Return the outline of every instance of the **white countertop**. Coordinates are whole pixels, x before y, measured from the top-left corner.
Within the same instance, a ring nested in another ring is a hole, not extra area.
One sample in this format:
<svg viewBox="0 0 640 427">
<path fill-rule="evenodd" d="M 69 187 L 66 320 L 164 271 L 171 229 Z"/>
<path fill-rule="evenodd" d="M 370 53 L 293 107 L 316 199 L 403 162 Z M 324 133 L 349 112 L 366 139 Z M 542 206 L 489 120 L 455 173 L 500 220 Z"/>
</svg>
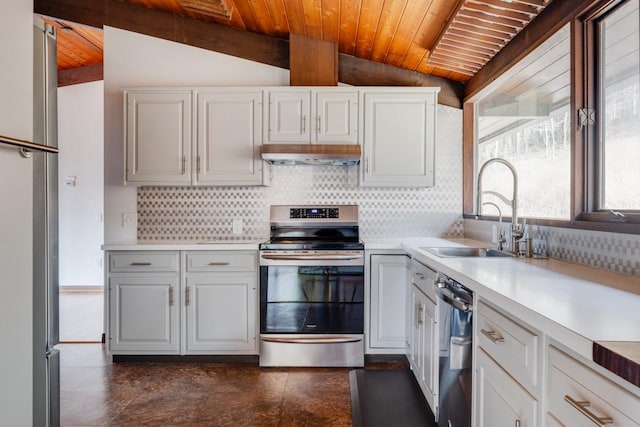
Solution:
<svg viewBox="0 0 640 427">
<path fill-rule="evenodd" d="M 462 241 L 438 239 L 405 239 L 402 246 L 414 258 L 462 283 L 493 304 L 503 308 L 555 339 L 568 345 L 585 357 L 592 359 L 592 341 L 640 341 L 640 279 L 551 259 L 495 258 L 444 258 L 427 252 L 424 247 L 453 246 L 460 245 Z"/>
</svg>

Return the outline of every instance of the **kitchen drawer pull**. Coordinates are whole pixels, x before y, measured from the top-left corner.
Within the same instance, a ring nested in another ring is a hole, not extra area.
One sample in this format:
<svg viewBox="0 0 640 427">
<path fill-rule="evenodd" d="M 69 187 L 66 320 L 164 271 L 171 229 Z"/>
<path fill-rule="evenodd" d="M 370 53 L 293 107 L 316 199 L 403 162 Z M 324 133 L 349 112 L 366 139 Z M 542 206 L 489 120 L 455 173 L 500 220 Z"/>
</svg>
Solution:
<svg viewBox="0 0 640 427">
<path fill-rule="evenodd" d="M 424 324 L 424 310 L 425 306 L 421 304 L 418 304 L 418 325 L 420 325 Z"/>
<path fill-rule="evenodd" d="M 225 266 L 231 264 L 228 262 L 209 262 L 208 265 L 211 266 Z"/>
<path fill-rule="evenodd" d="M 426 276 L 422 273 L 417 272 L 415 273 L 414 273 L 416 277 L 418 277 L 420 279 L 424 279 L 425 277 Z"/>
<path fill-rule="evenodd" d="M 493 330 L 491 330 L 481 329 L 481 333 L 484 335 L 494 343 L 500 343 L 504 342 L 504 337 L 503 337 L 497 332 Z"/>
<path fill-rule="evenodd" d="M 183 156 L 182 159 L 182 174 L 183 176 L 186 172 L 186 156 Z"/>
<path fill-rule="evenodd" d="M 191 305 L 190 304 L 190 287 L 187 286 L 185 290 L 185 306 Z"/>
<path fill-rule="evenodd" d="M 130 263 L 130 266 L 150 266 L 153 264 L 150 262 L 134 262 Z"/>
<path fill-rule="evenodd" d="M 574 399 L 569 395 L 565 395 L 564 400 L 588 418 L 595 424 L 599 426 L 605 426 L 608 424 L 613 424 L 613 418 L 609 417 L 599 417 L 592 412 L 592 411 L 588 409 L 590 406 L 590 402 L 586 401 L 578 401 Z"/>
<path fill-rule="evenodd" d="M 174 289 L 172 285 L 170 288 L 169 286 L 169 306 L 173 306 L 174 304 Z"/>
</svg>

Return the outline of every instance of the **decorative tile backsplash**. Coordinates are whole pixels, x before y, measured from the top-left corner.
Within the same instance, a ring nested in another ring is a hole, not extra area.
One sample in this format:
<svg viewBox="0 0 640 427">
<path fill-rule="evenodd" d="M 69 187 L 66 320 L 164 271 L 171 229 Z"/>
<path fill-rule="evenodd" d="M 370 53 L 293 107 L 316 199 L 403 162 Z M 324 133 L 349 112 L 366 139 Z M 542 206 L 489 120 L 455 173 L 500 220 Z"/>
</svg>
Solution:
<svg viewBox="0 0 640 427">
<path fill-rule="evenodd" d="M 640 276 L 640 236 L 636 235 L 542 226 L 530 226 L 529 231 L 533 246 L 534 252 L 543 253 L 551 257 L 579 264 L 627 275 Z M 482 241 L 491 242 L 491 227 L 497 222 L 466 219 L 464 223 L 464 233 L 466 237 Z M 510 224 L 501 224 L 507 237 Z"/>
<path fill-rule="evenodd" d="M 432 236 L 463 237 L 462 202 L 462 115 L 461 110 L 439 105 L 436 151 L 435 187 L 426 188 L 382 188 L 358 187 L 358 167 L 332 166 L 272 166 L 272 185 L 268 187 L 140 187 L 137 192 L 138 224 L 137 239 L 145 241 L 179 241 L 236 240 L 267 240 L 269 233 L 269 206 L 276 204 L 358 204 L 360 233 L 363 238 L 379 237 Z M 244 232 L 240 235 L 232 234 L 232 219 L 242 219 Z"/>
</svg>

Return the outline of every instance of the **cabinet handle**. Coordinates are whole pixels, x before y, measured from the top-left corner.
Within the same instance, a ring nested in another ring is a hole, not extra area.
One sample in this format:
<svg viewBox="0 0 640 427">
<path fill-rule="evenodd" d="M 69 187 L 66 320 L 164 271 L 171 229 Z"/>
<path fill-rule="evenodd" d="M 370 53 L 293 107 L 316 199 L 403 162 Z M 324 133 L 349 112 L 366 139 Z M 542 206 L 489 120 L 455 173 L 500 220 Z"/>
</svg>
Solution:
<svg viewBox="0 0 640 427">
<path fill-rule="evenodd" d="M 588 409 L 590 406 L 590 402 L 586 401 L 578 401 L 574 399 L 569 395 L 565 395 L 564 400 L 584 415 L 591 421 L 595 424 L 599 426 L 604 426 L 608 424 L 613 424 L 613 418 L 609 417 L 599 417 L 592 412 L 592 411 Z"/>
<path fill-rule="evenodd" d="M 420 279 L 424 279 L 425 277 L 423 273 L 415 272 L 417 273 L 414 273 L 416 277 L 418 277 Z"/>
<path fill-rule="evenodd" d="M 186 172 L 186 156 L 183 156 L 182 159 L 182 174 L 183 176 Z"/>
<path fill-rule="evenodd" d="M 225 266 L 231 264 L 228 262 L 209 262 L 208 265 L 213 266 Z"/>
<path fill-rule="evenodd" d="M 365 174 L 369 175 L 369 158 L 367 155 L 365 158 Z"/>
<path fill-rule="evenodd" d="M 197 155 L 197 160 L 196 158 L 197 162 L 195 163 L 197 163 L 196 168 L 197 174 L 200 174 L 200 155 Z"/>
<path fill-rule="evenodd" d="M 302 132 L 303 134 L 306 133 L 306 115 L 303 115 L 302 118 Z"/>
<path fill-rule="evenodd" d="M 424 305 L 420 304 L 418 304 L 418 325 L 422 325 L 424 322 L 423 316 L 424 314 Z"/>
<path fill-rule="evenodd" d="M 320 134 L 322 133 L 321 128 L 322 130 L 321 121 L 321 116 L 318 116 L 317 119 L 317 133 Z"/>
<path fill-rule="evenodd" d="M 419 304 L 417 303 L 415 304 L 414 305 L 414 316 L 415 320 L 414 322 L 414 326 L 416 329 L 419 328 L 419 321 L 418 310 Z"/>
<path fill-rule="evenodd" d="M 174 304 L 174 287 L 172 286 L 170 287 L 169 288 L 169 306 L 173 306 Z"/>
<path fill-rule="evenodd" d="M 191 305 L 190 304 L 190 287 L 187 286 L 185 289 L 185 306 Z"/>
<path fill-rule="evenodd" d="M 494 343 L 500 343 L 504 342 L 504 338 L 497 332 L 493 330 L 491 330 L 481 329 L 481 333 L 491 340 Z"/>
<path fill-rule="evenodd" d="M 130 263 L 130 266 L 150 266 L 153 264 L 150 262 L 134 262 Z"/>
</svg>

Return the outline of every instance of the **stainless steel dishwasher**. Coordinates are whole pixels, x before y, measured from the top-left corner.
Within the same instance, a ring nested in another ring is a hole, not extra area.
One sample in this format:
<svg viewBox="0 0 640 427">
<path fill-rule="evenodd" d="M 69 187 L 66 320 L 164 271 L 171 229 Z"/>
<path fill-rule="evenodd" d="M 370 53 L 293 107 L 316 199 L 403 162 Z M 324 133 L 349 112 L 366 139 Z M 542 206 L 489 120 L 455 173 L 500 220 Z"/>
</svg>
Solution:
<svg viewBox="0 0 640 427">
<path fill-rule="evenodd" d="M 473 292 L 461 284 L 440 273 L 437 281 L 439 313 L 439 402 L 438 427 L 471 427 L 472 367 L 472 350 Z"/>
</svg>

